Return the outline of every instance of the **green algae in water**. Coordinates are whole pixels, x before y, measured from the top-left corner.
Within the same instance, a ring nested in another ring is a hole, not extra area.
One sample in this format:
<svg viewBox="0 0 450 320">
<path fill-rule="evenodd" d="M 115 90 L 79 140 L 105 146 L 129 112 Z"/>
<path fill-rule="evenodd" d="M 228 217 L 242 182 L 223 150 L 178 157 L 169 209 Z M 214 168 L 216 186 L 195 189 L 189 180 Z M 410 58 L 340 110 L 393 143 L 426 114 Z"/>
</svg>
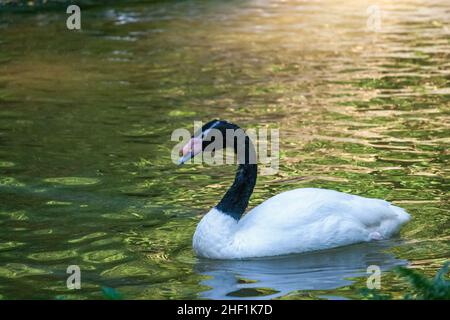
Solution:
<svg viewBox="0 0 450 320">
<path fill-rule="evenodd" d="M 0 186 L 15 187 L 21 187 L 25 186 L 25 184 L 17 180 L 16 178 L 12 177 L 0 177 Z"/>
<path fill-rule="evenodd" d="M 26 244 L 22 242 L 13 241 L 9 241 L 7 242 L 0 242 L 0 251 L 7 250 L 9 250 L 17 248 L 22 246 Z"/>
<path fill-rule="evenodd" d="M 15 165 L 15 163 L 8 161 L 0 161 L 0 168 L 7 168 L 14 167 Z"/>
<path fill-rule="evenodd" d="M 50 261 L 61 260 L 65 260 L 76 257 L 80 254 L 75 250 L 62 250 L 64 251 L 43 252 L 39 253 L 35 253 L 28 256 L 31 259 L 39 261 Z"/>
<path fill-rule="evenodd" d="M 125 253 L 118 250 L 110 249 L 109 250 L 93 251 L 95 252 L 84 253 L 82 256 L 84 261 L 97 264 L 115 262 L 123 260 L 127 257 Z"/>
<path fill-rule="evenodd" d="M 59 177 L 57 178 L 50 178 L 44 179 L 45 182 L 63 185 L 68 186 L 80 186 L 97 184 L 100 180 L 95 178 L 79 177 Z"/>
<path fill-rule="evenodd" d="M 30 219 L 25 211 L 14 211 L 10 212 L 6 211 L 0 211 L 0 218 L 3 217 L 5 217 L 12 220 L 21 221 L 25 221 Z"/>
<path fill-rule="evenodd" d="M 41 275 L 45 275 L 49 273 L 46 270 L 35 268 L 25 264 L 21 263 L 7 263 L 6 265 L 2 266 L 0 266 L 0 278 L 5 278 L 12 279 L 25 277 Z"/>
<path fill-rule="evenodd" d="M 103 232 L 96 232 L 94 233 L 85 235 L 79 238 L 75 239 L 71 239 L 66 242 L 71 243 L 76 243 L 83 242 L 87 240 L 90 240 L 95 239 L 101 237 L 103 237 L 107 235 L 107 233 Z"/>
</svg>

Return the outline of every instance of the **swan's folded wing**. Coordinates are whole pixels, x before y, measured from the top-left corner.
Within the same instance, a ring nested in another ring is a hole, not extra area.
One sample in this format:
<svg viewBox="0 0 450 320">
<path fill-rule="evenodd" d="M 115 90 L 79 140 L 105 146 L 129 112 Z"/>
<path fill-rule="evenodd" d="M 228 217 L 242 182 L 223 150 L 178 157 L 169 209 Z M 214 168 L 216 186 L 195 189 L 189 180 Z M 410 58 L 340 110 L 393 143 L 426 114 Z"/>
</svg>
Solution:
<svg viewBox="0 0 450 320">
<path fill-rule="evenodd" d="M 399 231 L 400 227 L 410 219 L 409 215 L 401 208 L 392 205 L 384 200 L 372 199 L 343 193 L 331 190 L 306 188 L 289 191 L 278 195 L 257 206 L 241 219 L 235 239 L 246 243 L 245 247 L 250 248 L 254 251 L 270 251 L 264 254 L 276 254 L 271 251 L 298 252 L 316 250 L 365 241 L 369 241 L 375 238 L 388 238 Z"/>
</svg>

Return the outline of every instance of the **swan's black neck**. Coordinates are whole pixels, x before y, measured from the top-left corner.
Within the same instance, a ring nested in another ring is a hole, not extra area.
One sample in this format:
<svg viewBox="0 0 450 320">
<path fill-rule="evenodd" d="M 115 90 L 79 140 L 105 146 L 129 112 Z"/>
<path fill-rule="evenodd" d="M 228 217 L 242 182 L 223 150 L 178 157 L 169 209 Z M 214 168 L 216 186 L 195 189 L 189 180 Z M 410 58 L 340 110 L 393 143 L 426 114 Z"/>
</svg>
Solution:
<svg viewBox="0 0 450 320">
<path fill-rule="evenodd" d="M 253 191 L 256 182 L 257 172 L 257 164 L 240 164 L 237 171 L 234 182 L 216 207 L 220 211 L 232 217 L 237 220 L 239 220 L 248 205 L 249 199 Z"/>
<path fill-rule="evenodd" d="M 236 154 L 239 165 L 236 173 L 235 180 L 222 199 L 216 207 L 220 211 L 232 217 L 237 220 L 239 220 L 244 212 L 248 205 L 249 199 L 256 183 L 257 173 L 257 169 L 255 149 L 251 140 L 244 132 L 244 143 L 238 141 L 234 139 L 231 141 L 226 141 L 226 144 L 233 147 Z M 243 132 L 238 126 L 227 122 L 225 126 L 227 129 L 240 130 Z"/>
</svg>

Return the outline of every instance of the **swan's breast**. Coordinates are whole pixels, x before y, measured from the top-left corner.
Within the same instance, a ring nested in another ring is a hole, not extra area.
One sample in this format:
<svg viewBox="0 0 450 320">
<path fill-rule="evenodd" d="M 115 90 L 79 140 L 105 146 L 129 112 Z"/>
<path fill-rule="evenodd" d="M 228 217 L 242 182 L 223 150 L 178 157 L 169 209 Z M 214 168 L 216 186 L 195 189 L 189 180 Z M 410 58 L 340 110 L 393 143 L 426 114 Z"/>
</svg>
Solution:
<svg viewBox="0 0 450 320">
<path fill-rule="evenodd" d="M 228 256 L 233 252 L 234 237 L 236 232 L 238 221 L 228 215 L 224 214 L 214 207 L 202 218 L 197 227 L 193 237 L 193 249 L 198 256 L 209 258 L 223 259 Z"/>
</svg>

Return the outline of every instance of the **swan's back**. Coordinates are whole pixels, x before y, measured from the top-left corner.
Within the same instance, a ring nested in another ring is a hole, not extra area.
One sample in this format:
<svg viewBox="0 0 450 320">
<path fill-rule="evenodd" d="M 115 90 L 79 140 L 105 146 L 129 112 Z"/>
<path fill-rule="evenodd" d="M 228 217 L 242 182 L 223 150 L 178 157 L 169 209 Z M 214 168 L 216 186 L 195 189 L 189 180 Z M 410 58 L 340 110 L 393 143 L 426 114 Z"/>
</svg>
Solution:
<svg viewBox="0 0 450 320">
<path fill-rule="evenodd" d="M 377 239 L 387 239 L 399 231 L 400 227 L 410 219 L 410 215 L 401 208 L 394 206 L 383 200 L 366 198 L 330 190 L 310 188 L 292 190 L 276 195 L 250 211 L 238 222 L 233 245 L 238 248 L 242 257 L 251 256 L 264 256 L 317 250 Z"/>
</svg>

